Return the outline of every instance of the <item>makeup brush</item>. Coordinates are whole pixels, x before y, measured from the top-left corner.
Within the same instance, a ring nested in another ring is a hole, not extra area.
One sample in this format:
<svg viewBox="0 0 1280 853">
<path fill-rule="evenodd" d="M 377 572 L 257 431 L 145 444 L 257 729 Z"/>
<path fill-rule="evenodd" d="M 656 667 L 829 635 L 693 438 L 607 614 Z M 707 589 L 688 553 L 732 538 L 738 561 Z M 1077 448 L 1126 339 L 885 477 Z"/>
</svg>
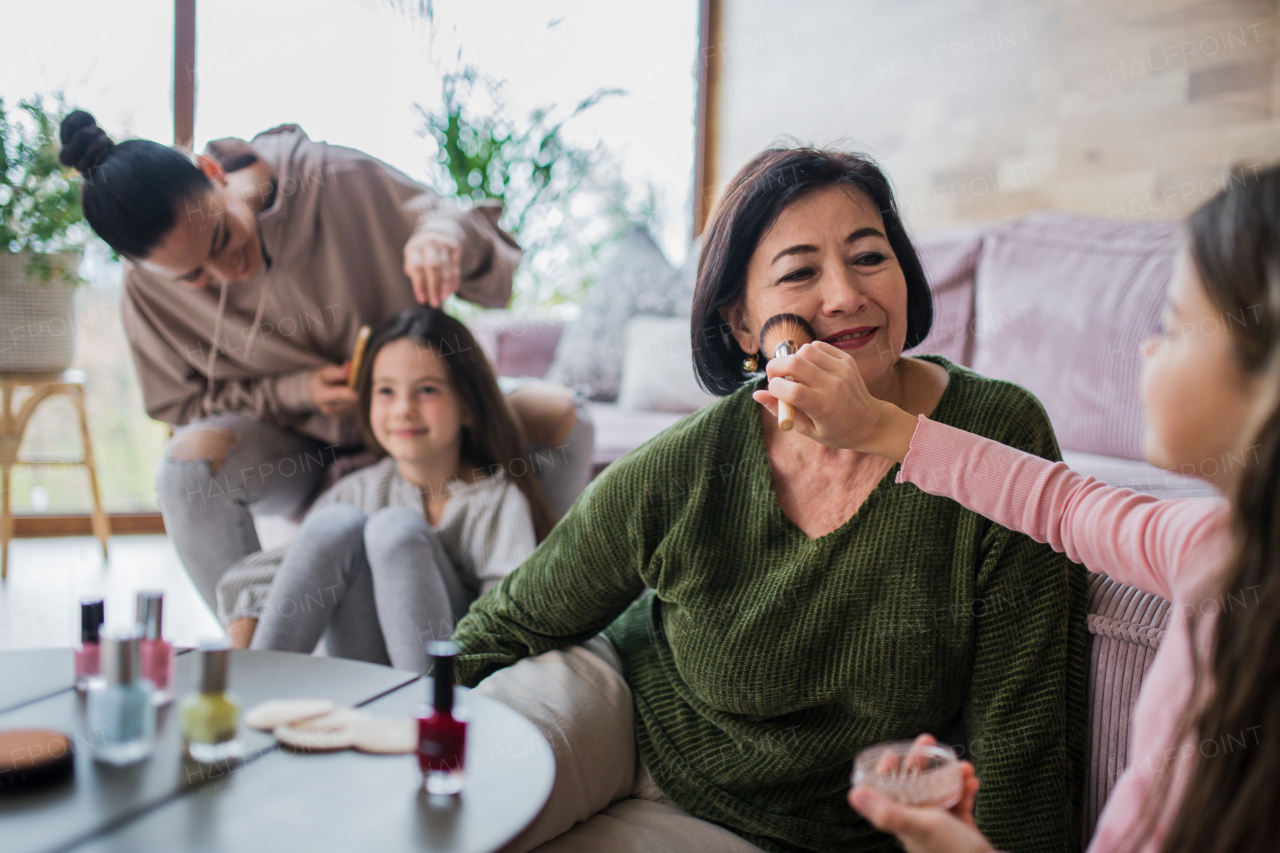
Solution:
<svg viewBox="0 0 1280 853">
<path fill-rule="evenodd" d="M 767 358 L 774 358 L 795 353 L 801 345 L 815 341 L 816 335 L 810 324 L 800 316 L 788 312 L 771 317 L 763 326 L 760 336 L 760 348 Z M 791 404 L 778 400 L 778 425 L 783 431 L 792 429 L 794 422 L 794 412 Z"/>
<path fill-rule="evenodd" d="M 371 337 L 371 326 L 362 324 L 358 331 L 347 382 L 349 387 L 354 390 L 356 387 L 364 355 Z"/>
</svg>

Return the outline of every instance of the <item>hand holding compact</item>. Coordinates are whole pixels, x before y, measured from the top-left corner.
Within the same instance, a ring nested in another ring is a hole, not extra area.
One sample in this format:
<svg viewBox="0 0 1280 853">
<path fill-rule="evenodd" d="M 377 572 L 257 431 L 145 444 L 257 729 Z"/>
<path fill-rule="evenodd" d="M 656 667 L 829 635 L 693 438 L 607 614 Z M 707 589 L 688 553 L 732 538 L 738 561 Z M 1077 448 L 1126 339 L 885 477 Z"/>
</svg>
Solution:
<svg viewBox="0 0 1280 853">
<path fill-rule="evenodd" d="M 960 784 L 959 800 L 948 808 L 903 805 L 871 786 L 857 785 L 849 791 L 849 804 L 878 829 L 895 834 L 908 853 L 986 853 L 994 849 L 976 827 L 973 814 L 979 784 L 971 762 L 963 761 L 951 766 L 959 770 Z M 909 752 L 902 760 L 909 769 L 915 761 L 923 765 L 917 770 L 924 770 L 926 752 L 936 746 L 936 741 L 931 735 L 922 735 L 915 740 L 913 747 L 919 754 Z M 879 758 L 882 763 L 892 761 L 892 757 L 886 753 Z M 880 766 L 876 770 L 887 773 L 895 768 Z"/>
<path fill-rule="evenodd" d="M 448 297 L 458 292 L 460 285 L 462 248 L 459 240 L 442 232 L 419 230 L 412 235 L 405 246 L 404 272 L 411 280 L 415 297 L 418 302 L 440 308 Z"/>
</svg>

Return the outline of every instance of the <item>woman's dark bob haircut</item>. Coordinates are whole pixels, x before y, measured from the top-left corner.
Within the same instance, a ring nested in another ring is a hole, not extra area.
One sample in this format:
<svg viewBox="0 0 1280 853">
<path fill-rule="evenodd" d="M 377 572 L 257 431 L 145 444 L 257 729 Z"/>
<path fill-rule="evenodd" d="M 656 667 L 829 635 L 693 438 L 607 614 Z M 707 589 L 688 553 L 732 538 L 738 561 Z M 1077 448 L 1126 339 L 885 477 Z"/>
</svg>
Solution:
<svg viewBox="0 0 1280 853">
<path fill-rule="evenodd" d="M 705 229 L 698 267 L 691 325 L 694 365 L 700 385 L 720 397 L 732 393 L 751 377 L 741 366 L 746 354 L 738 347 L 718 309 L 736 304 L 744 295 L 747 266 L 762 236 L 789 204 L 811 191 L 831 186 L 852 186 L 871 199 L 881 214 L 887 237 L 905 277 L 907 292 L 907 328 L 904 349 L 917 345 L 928 335 L 933 319 L 932 298 L 919 258 L 905 231 L 888 180 L 879 167 L 866 155 L 810 148 L 768 149 L 752 160 L 728 183 Z"/>
</svg>

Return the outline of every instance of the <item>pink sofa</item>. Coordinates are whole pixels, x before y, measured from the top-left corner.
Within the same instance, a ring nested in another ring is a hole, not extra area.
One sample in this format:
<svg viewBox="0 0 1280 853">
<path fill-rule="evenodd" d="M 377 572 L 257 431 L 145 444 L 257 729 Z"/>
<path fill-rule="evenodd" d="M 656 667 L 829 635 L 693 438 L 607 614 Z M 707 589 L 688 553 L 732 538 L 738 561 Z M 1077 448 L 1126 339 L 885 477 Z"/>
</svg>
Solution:
<svg viewBox="0 0 1280 853">
<path fill-rule="evenodd" d="M 916 351 L 940 353 L 985 375 L 1014 381 L 1032 391 L 1047 409 L 1067 464 L 1104 482 L 1168 498 L 1213 494 L 1205 483 L 1158 469 L 1141 459 L 1143 418 L 1138 389 L 1140 343 L 1156 331 L 1180 235 L 1178 222 L 1115 222 L 1055 212 L 1043 212 L 996 224 L 925 235 L 917 241 L 935 296 L 934 330 Z M 1168 602 L 1100 575 L 1090 576 L 1089 747 L 1084 820 L 1085 840 L 1092 835 L 1100 810 L 1127 761 L 1130 711 L 1165 630 Z"/>
<path fill-rule="evenodd" d="M 494 365 L 499 376 L 522 377 L 527 376 L 544 377 L 553 362 L 556 348 L 565 326 L 560 321 L 543 318 L 533 318 L 501 312 L 489 312 L 469 321 L 469 326 Z M 594 468 L 596 473 L 612 462 L 685 417 L 689 413 L 662 411 L 624 409 L 615 403 L 591 401 L 587 404 L 592 416 L 595 428 Z"/>
<path fill-rule="evenodd" d="M 1017 382 L 1035 393 L 1049 413 L 1066 461 L 1075 469 L 1109 483 L 1168 498 L 1212 494 L 1204 483 L 1157 469 L 1141 459 L 1142 415 L 1138 392 L 1139 343 L 1155 332 L 1179 239 L 1177 222 L 1115 222 L 1055 212 L 1043 212 L 1000 223 L 919 235 L 916 241 L 936 299 L 933 332 L 914 352 L 941 354 L 986 375 Z M 1090 588 L 1089 762 L 1083 819 L 1086 841 L 1092 834 L 1101 807 L 1127 761 L 1129 713 L 1163 634 L 1169 608 L 1164 600 L 1094 574 Z M 562 326 L 550 321 L 527 321 L 511 316 L 486 319 L 480 338 L 502 375 L 542 375 L 551 362 Z M 680 419 L 677 413 L 621 410 L 616 404 L 591 403 L 596 437 L 595 463 L 598 470 Z"/>
</svg>

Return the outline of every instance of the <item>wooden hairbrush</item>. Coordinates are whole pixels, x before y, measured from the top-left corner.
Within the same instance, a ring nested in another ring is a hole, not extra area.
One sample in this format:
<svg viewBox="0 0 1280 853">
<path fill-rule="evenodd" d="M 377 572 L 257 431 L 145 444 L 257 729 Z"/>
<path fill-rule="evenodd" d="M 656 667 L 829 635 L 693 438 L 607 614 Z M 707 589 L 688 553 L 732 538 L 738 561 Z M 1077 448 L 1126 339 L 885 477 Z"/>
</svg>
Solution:
<svg viewBox="0 0 1280 853">
<path fill-rule="evenodd" d="M 371 337 L 371 326 L 363 325 L 359 328 L 354 348 L 347 383 L 352 390 L 356 388 L 360 371 L 365 353 Z"/>
<path fill-rule="evenodd" d="M 816 334 L 808 322 L 798 315 L 787 313 L 772 316 L 764 325 L 760 334 L 760 342 L 761 350 L 767 358 L 774 358 L 795 353 L 804 344 L 816 340 Z M 779 399 L 777 412 L 779 428 L 785 431 L 792 429 L 794 422 L 794 412 L 791 405 Z"/>
</svg>

